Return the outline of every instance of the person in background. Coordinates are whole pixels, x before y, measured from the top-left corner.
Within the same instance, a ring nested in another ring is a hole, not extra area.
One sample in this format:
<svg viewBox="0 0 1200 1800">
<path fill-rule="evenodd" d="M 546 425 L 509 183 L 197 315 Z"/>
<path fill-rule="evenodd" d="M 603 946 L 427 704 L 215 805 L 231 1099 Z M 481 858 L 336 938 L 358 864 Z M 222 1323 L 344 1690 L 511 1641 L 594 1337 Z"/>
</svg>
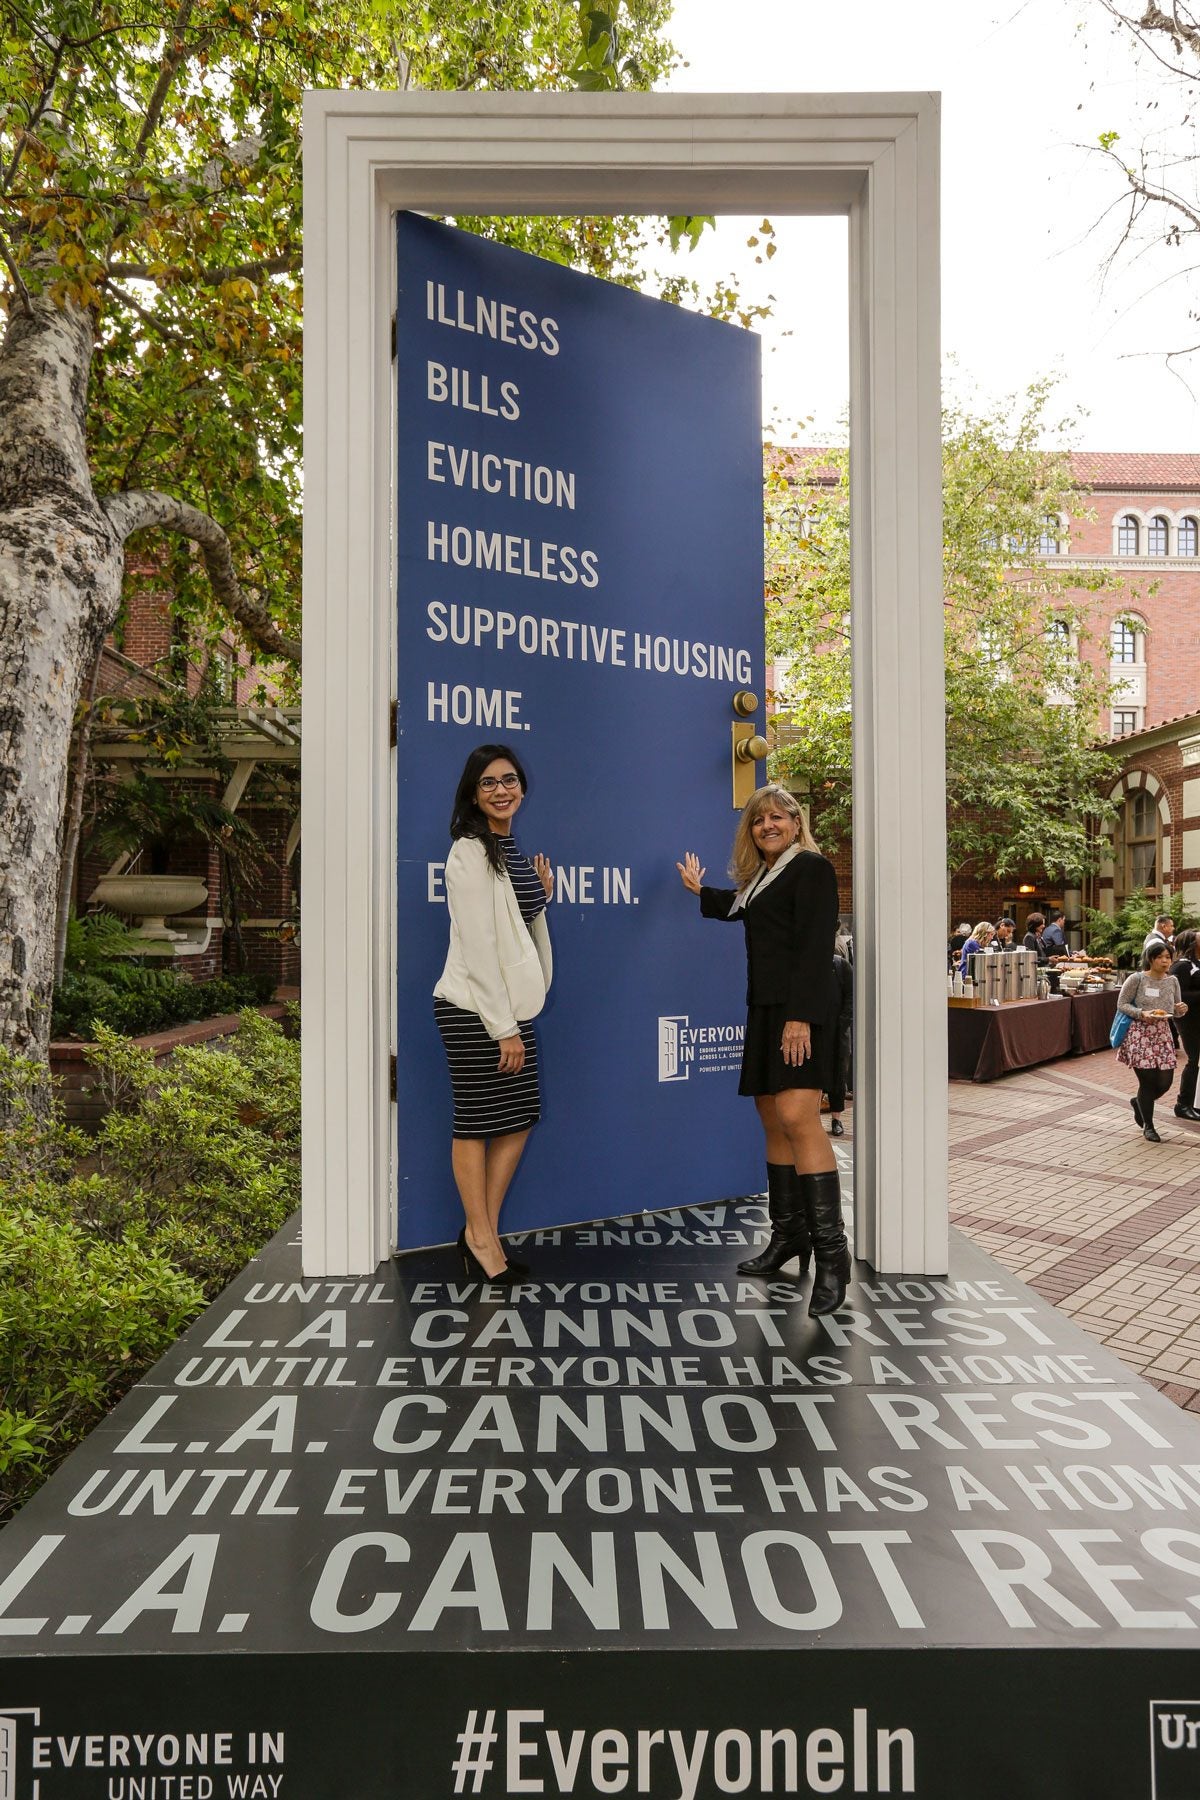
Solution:
<svg viewBox="0 0 1200 1800">
<path fill-rule="evenodd" d="M 1139 1091 L 1130 1100 L 1131 1109 L 1146 1141 L 1156 1144 L 1162 1141 L 1154 1126 L 1154 1104 L 1170 1090 L 1178 1055 L 1171 1020 L 1184 1017 L 1188 1010 L 1180 998 L 1179 983 L 1170 972 L 1171 950 L 1164 941 L 1151 941 L 1143 953 L 1141 970 L 1129 976 L 1119 992 L 1118 1009 L 1132 1020 L 1117 1051 L 1117 1059 L 1136 1071 Z"/>
<path fill-rule="evenodd" d="M 795 1257 L 805 1269 L 812 1254 L 816 1266 L 808 1311 L 815 1316 L 835 1312 L 843 1303 L 852 1264 L 842 1218 L 840 1184 L 835 1155 L 820 1120 L 821 1095 L 830 1086 L 837 999 L 832 960 L 839 908 L 834 866 L 817 848 L 796 798 L 782 787 L 767 785 L 758 789 L 742 811 L 729 868 L 735 888 L 703 886 L 704 869 L 692 851 L 676 866 L 684 886 L 700 899 L 701 916 L 744 924 L 748 965 L 748 1009 L 739 1093 L 753 1098 L 765 1133 L 771 1239 L 761 1252 L 737 1265 L 746 1274 L 771 1275 Z"/>
<path fill-rule="evenodd" d="M 450 825 L 452 843 L 444 869 L 451 938 L 446 963 L 434 989 L 434 1013 L 447 1058 L 453 1096 L 452 1170 L 466 1219 L 457 1244 L 466 1274 L 508 1286 L 529 1268 L 507 1256 L 498 1234 L 499 1213 L 530 1131 L 540 1116 L 537 1045 L 532 1022 L 544 1004 L 552 973 L 551 947 L 544 912 L 553 890 L 553 871 L 544 855 L 526 859 L 512 834 L 512 822 L 526 795 L 527 777 L 515 753 L 505 744 L 483 744 L 469 754 L 455 794 Z"/>
<path fill-rule="evenodd" d="M 1149 948 L 1152 942 L 1158 941 L 1166 943 L 1169 947 L 1173 946 L 1175 927 L 1171 913 L 1160 913 L 1156 918 L 1152 931 L 1146 935 L 1143 946 L 1143 951 Z"/>
<path fill-rule="evenodd" d="M 952 970 L 960 963 L 963 949 L 971 934 L 971 925 L 964 920 L 950 937 L 948 946 L 949 958 L 949 965 Z"/>
<path fill-rule="evenodd" d="M 1065 933 L 1065 913 L 1061 910 L 1051 911 L 1049 922 L 1045 927 L 1042 937 L 1042 943 L 1049 956 L 1066 955 L 1068 948 Z"/>
<path fill-rule="evenodd" d="M 1015 921 L 1005 916 L 996 921 L 995 933 L 989 946 L 990 951 L 1004 951 L 1014 948 Z"/>
<path fill-rule="evenodd" d="M 959 968 L 964 980 L 971 975 L 970 959 L 972 955 L 980 953 L 988 949 L 994 934 L 994 929 L 989 921 L 983 920 L 976 924 L 963 948 Z"/>
<path fill-rule="evenodd" d="M 830 1117 L 829 1135 L 836 1137 L 845 1136 L 843 1117 L 847 1092 L 850 1086 L 852 1054 L 853 978 L 851 965 L 845 953 L 846 941 L 839 936 L 835 941 L 837 946 L 833 961 L 839 999 L 835 1030 L 834 1057 L 834 1071 L 831 1077 L 832 1085 L 827 1091 Z"/>
<path fill-rule="evenodd" d="M 1178 1028 L 1187 1060 L 1181 1075 L 1177 1099 L 1174 1109 L 1175 1116 L 1187 1120 L 1200 1120 L 1200 1110 L 1196 1109 L 1197 1078 L 1200 1071 L 1200 962 L 1197 958 L 1199 934 L 1193 928 L 1180 932 L 1174 946 L 1176 959 L 1169 971 L 1179 983 L 1181 999 L 1188 1009 L 1187 1014 L 1179 1021 Z"/>
<path fill-rule="evenodd" d="M 1024 949 L 1033 951 L 1036 955 L 1039 968 L 1045 965 L 1050 958 L 1044 942 L 1045 924 L 1044 915 L 1038 912 L 1032 912 L 1027 916 L 1026 925 L 1027 929 L 1021 944 Z"/>
</svg>

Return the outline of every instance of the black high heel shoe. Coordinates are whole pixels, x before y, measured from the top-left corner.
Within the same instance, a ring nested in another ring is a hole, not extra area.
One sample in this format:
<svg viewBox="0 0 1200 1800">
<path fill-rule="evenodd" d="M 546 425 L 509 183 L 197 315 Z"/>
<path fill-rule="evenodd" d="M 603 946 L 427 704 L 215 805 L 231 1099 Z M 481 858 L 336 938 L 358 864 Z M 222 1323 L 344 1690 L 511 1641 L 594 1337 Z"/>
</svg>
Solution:
<svg viewBox="0 0 1200 1800">
<path fill-rule="evenodd" d="M 507 1263 L 501 1271 L 494 1275 L 490 1275 L 476 1257 L 467 1244 L 464 1227 L 459 1236 L 458 1247 L 461 1253 L 466 1275 L 491 1285 L 511 1286 L 516 1284 L 518 1276 L 512 1265 Z"/>
<path fill-rule="evenodd" d="M 524 1277 L 530 1273 L 530 1266 L 524 1262 L 506 1255 L 506 1266 L 515 1276 Z M 460 1232 L 456 1243 L 460 1254 L 465 1256 L 470 1254 L 465 1239 L 465 1226 Z M 473 1259 L 478 1267 L 477 1259 Z"/>
</svg>

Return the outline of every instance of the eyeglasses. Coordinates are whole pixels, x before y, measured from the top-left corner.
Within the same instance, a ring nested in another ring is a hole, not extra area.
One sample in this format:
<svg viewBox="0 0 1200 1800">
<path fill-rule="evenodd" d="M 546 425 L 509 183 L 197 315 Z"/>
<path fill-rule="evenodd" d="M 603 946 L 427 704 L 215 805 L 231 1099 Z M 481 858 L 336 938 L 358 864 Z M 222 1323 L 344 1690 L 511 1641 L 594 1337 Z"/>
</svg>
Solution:
<svg viewBox="0 0 1200 1800">
<path fill-rule="evenodd" d="M 479 792 L 489 793 L 495 790 L 498 786 L 511 790 L 520 787 L 520 776 L 514 772 L 510 772 L 499 777 L 489 776 L 484 776 L 480 778 L 477 784 Z"/>
</svg>

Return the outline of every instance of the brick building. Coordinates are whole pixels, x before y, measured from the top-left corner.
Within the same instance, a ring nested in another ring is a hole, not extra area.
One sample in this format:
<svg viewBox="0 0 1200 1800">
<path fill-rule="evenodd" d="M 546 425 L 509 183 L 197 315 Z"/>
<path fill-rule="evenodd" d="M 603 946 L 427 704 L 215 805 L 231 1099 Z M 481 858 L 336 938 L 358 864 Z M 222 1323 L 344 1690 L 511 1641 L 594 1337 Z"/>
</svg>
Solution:
<svg viewBox="0 0 1200 1800">
<path fill-rule="evenodd" d="M 1182 889 L 1187 904 L 1200 908 L 1200 600 L 1200 455 L 1080 452 L 1071 459 L 1081 493 L 1081 513 L 1064 523 L 1068 535 L 1056 544 L 1044 539 L 1042 554 L 1064 555 L 1073 566 L 1116 570 L 1126 589 L 1095 596 L 1092 640 L 1082 651 L 1119 686 L 1106 719 L 1109 739 L 1120 746 L 1122 764 L 1109 792 L 1120 810 L 1111 832 L 1113 852 L 1082 891 L 1062 896 L 1073 913 L 1081 900 L 1108 912 L 1139 886 L 1168 897 Z"/>
<path fill-rule="evenodd" d="M 168 598 L 138 582 L 128 585 L 119 628 L 105 639 L 96 690 L 98 696 L 150 698 L 184 684 L 193 695 L 213 676 L 221 702 L 221 749 L 235 771 L 227 782 L 214 769 L 182 763 L 164 779 L 205 783 L 208 792 L 253 825 L 263 845 L 259 868 L 236 897 L 225 891 L 221 856 L 215 847 L 201 840 L 182 840 L 171 845 L 169 872 L 201 877 L 209 889 L 205 913 L 188 917 L 189 941 L 177 950 L 178 967 L 196 981 L 241 969 L 273 975 L 278 984 L 296 984 L 299 973 L 298 945 L 291 940 L 298 909 L 298 817 L 299 719 L 296 710 L 252 704 L 263 683 L 263 674 L 227 635 L 210 648 L 190 645 L 177 635 Z M 99 737 L 93 746 L 93 780 L 119 778 L 145 759 L 145 746 L 104 742 Z M 80 856 L 75 873 L 74 904 L 83 913 L 98 879 L 116 865 L 94 850 Z M 130 573 L 154 580 L 155 566 L 131 556 Z"/>
<path fill-rule="evenodd" d="M 1047 523 L 1036 554 L 1082 572 L 1104 567 L 1120 575 L 1121 588 L 1080 594 L 1090 628 L 1079 653 L 1119 687 L 1102 722 L 1108 740 L 1119 747 L 1121 763 L 1110 793 L 1120 809 L 1112 832 L 1113 854 L 1083 888 L 1065 888 L 1040 869 L 1029 869 L 1002 882 L 956 877 L 947 892 L 947 924 L 1008 914 L 1021 924 L 1029 911 L 1061 903 L 1074 921 L 1085 904 L 1111 911 L 1136 886 L 1169 895 L 1182 889 L 1187 904 L 1200 908 L 1200 455 L 1082 451 L 1070 457 L 1080 499 L 1069 515 Z M 819 448 L 777 453 L 777 462 L 790 471 L 802 466 L 805 483 L 831 482 Z M 846 845 L 833 852 L 845 907 L 850 905 L 850 866 Z"/>
</svg>

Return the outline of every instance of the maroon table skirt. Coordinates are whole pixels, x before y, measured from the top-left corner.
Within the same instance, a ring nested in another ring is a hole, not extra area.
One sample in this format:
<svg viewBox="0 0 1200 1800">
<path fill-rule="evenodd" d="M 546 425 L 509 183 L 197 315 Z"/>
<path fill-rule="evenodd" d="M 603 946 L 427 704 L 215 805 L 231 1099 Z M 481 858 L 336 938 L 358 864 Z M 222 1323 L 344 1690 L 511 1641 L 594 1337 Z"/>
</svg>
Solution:
<svg viewBox="0 0 1200 1800">
<path fill-rule="evenodd" d="M 1114 989 L 1071 997 L 1073 1033 L 1072 1048 L 1076 1055 L 1109 1048 L 1109 1035 L 1117 1007 L 1118 991 Z"/>
<path fill-rule="evenodd" d="M 948 1008 L 949 1078 L 985 1082 L 1012 1071 L 1071 1054 L 1073 1002 L 1066 998 L 1054 998 L 1043 1001 L 1015 1002 L 998 1007 Z"/>
</svg>

